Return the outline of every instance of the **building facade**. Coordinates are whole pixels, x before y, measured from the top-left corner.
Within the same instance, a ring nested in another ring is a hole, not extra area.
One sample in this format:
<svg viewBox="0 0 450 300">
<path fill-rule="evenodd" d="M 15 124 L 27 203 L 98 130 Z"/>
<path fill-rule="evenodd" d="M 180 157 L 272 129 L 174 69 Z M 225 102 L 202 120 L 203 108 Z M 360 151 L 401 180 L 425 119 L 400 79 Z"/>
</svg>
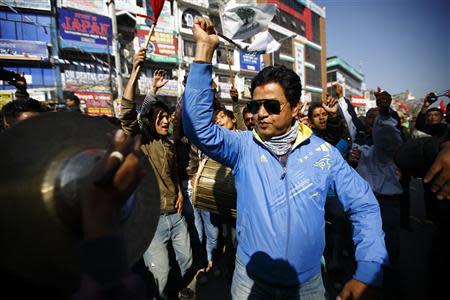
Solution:
<svg viewBox="0 0 450 300">
<path fill-rule="evenodd" d="M 374 106 L 374 101 L 370 99 L 366 91 L 364 80 L 364 74 L 358 71 L 344 60 L 341 58 L 336 56 L 328 57 L 326 62 L 327 72 L 327 94 L 337 97 L 334 85 L 338 84 L 342 86 L 344 95 L 343 96 L 349 99 L 352 103 L 358 115 L 365 115 L 368 109 Z"/>
<path fill-rule="evenodd" d="M 117 114 L 120 110 L 112 111 L 113 102 L 122 92 L 117 75 L 122 79 L 124 86 L 128 80 L 133 56 L 143 44 L 150 27 L 147 19 L 140 16 L 147 14 L 146 0 L 115 0 L 115 13 L 113 17 L 108 1 L 54 0 L 41 0 L 27 1 L 5 0 L 0 3 L 0 67 L 26 74 L 30 92 L 33 97 L 43 101 L 62 101 L 63 91 L 69 90 L 75 92 L 82 100 L 86 111 L 92 115 L 104 114 L 111 115 Z M 302 98 L 307 101 L 319 101 L 326 90 L 325 10 L 309 0 L 276 0 L 264 1 L 258 0 L 259 3 L 273 3 L 277 5 L 278 12 L 269 26 L 269 31 L 281 44 L 281 48 L 271 55 L 254 55 L 240 51 L 232 45 L 221 42 L 213 57 L 214 75 L 223 104 L 231 106 L 229 91 L 233 81 L 239 91 L 243 103 L 250 99 L 250 86 L 252 78 L 265 66 L 273 64 L 282 64 L 294 70 L 301 78 L 304 92 Z M 183 90 L 181 83 L 194 59 L 194 42 L 191 27 L 196 16 L 208 16 L 222 33 L 218 1 L 198 0 L 166 1 L 150 42 L 148 56 L 138 82 L 138 101 L 142 101 L 150 88 L 154 70 L 165 69 L 169 83 L 159 91 L 159 96 L 171 106 L 175 105 Z M 0 82 L 0 93 L 10 98 L 14 97 L 14 89 L 5 82 Z M 119 59 L 116 59 L 113 40 L 118 42 Z M 117 22 L 117 33 L 113 32 L 114 17 Z"/>
</svg>

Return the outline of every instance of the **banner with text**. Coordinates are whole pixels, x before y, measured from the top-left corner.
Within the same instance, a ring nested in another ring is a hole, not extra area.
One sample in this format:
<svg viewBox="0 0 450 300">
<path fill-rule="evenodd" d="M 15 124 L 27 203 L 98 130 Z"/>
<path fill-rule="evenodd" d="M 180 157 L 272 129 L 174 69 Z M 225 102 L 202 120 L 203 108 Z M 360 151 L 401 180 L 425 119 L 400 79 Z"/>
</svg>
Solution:
<svg viewBox="0 0 450 300">
<path fill-rule="evenodd" d="M 261 69 L 261 56 L 258 54 L 253 54 L 240 51 L 240 69 L 244 71 L 255 72 L 259 72 Z"/>
<path fill-rule="evenodd" d="M 109 93 L 84 92 L 74 92 L 74 94 L 78 96 L 80 100 L 85 102 L 86 106 L 86 114 L 93 116 L 99 116 L 104 115 L 109 116 L 113 116 L 113 112 L 112 95 Z"/>
<path fill-rule="evenodd" d="M 98 91 L 108 91 L 109 93 L 110 87 L 109 74 L 94 73 L 84 72 L 69 70 L 65 70 L 62 74 L 62 80 L 64 88 L 68 90 Z"/>
<path fill-rule="evenodd" d="M 155 62 L 174 63 L 178 63 L 178 40 L 175 34 L 166 32 L 162 32 L 155 30 L 150 40 L 147 53 L 148 58 Z M 138 26 L 137 32 L 138 42 L 138 48 L 141 48 L 149 31 L 147 26 Z"/>
<path fill-rule="evenodd" d="M 77 48 L 87 52 L 104 53 L 109 53 L 110 49 L 112 32 L 111 22 L 110 18 L 98 15 L 89 14 L 84 12 L 66 9 L 60 8 L 62 9 L 58 9 L 59 19 L 59 26 L 62 48 Z"/>
</svg>

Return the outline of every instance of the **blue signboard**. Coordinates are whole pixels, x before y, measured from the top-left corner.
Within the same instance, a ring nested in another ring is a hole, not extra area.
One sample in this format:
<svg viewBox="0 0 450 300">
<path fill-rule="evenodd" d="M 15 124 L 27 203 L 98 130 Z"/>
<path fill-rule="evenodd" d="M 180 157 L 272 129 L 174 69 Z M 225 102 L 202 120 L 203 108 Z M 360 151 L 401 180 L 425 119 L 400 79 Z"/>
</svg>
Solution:
<svg viewBox="0 0 450 300">
<path fill-rule="evenodd" d="M 112 28 L 110 18 L 74 10 L 58 8 L 59 20 L 60 44 L 62 48 L 73 48 L 88 52 L 103 53 L 109 53 L 111 44 Z"/>
<path fill-rule="evenodd" d="M 244 71 L 255 72 L 259 72 L 261 69 L 261 55 L 259 54 L 252 54 L 241 51 L 240 54 L 240 69 Z"/>
<path fill-rule="evenodd" d="M 27 60 L 48 61 L 48 51 L 47 44 L 44 42 L 36 41 L 16 40 L 0 39 L 0 59 L 8 59 Z"/>
</svg>

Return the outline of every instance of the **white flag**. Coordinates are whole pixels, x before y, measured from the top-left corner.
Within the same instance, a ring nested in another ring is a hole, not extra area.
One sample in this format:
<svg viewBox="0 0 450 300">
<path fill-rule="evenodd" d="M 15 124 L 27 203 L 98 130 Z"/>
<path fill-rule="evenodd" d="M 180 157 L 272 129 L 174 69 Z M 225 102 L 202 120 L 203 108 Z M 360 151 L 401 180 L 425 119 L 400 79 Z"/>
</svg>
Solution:
<svg viewBox="0 0 450 300">
<path fill-rule="evenodd" d="M 268 31 L 264 31 L 259 33 L 255 35 L 254 41 L 251 44 L 246 50 L 246 51 L 251 52 L 259 52 L 268 54 L 276 51 L 280 48 L 281 44 L 275 40 L 272 36 Z"/>
<path fill-rule="evenodd" d="M 239 4 L 234 1 L 230 1 L 225 7 L 222 16 L 222 26 L 224 35 L 232 39 L 243 40 L 251 37 L 262 31 L 267 30 L 269 24 L 273 18 L 277 10 L 277 6 L 274 4 Z"/>
</svg>

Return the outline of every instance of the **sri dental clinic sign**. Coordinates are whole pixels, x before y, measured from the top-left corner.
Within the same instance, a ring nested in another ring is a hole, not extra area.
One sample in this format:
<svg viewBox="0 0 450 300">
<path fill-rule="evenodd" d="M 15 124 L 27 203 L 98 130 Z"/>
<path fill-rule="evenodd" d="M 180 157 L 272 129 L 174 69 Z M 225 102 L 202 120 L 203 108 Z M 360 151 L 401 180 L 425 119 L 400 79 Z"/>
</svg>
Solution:
<svg viewBox="0 0 450 300">
<path fill-rule="evenodd" d="M 104 53 L 109 53 L 110 49 L 112 33 L 111 20 L 107 17 L 69 9 L 59 8 L 58 13 L 60 40 L 60 44 L 62 48 L 73 48 L 87 52 Z"/>
</svg>

